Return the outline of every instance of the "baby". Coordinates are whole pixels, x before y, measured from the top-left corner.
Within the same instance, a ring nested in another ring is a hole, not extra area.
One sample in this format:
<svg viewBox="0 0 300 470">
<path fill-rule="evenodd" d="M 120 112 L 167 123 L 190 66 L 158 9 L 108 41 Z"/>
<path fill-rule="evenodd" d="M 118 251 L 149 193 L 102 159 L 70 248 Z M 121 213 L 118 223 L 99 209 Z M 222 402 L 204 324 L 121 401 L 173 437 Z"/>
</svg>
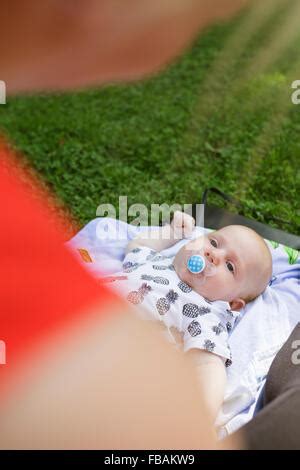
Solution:
<svg viewBox="0 0 300 470">
<path fill-rule="evenodd" d="M 262 293 L 268 284 L 272 273 L 272 261 L 270 252 L 264 240 L 254 231 L 242 226 L 229 226 L 187 242 L 177 253 L 175 257 L 163 257 L 160 252 L 174 245 L 179 239 L 192 237 L 195 221 L 190 215 L 176 211 L 171 224 L 150 232 L 144 232 L 128 243 L 126 256 L 124 260 L 122 276 L 113 285 L 126 296 L 128 301 L 145 308 L 152 318 L 162 321 L 175 342 L 180 337 L 184 351 L 194 359 L 200 384 L 213 419 L 215 419 L 223 400 L 226 381 L 225 367 L 231 365 L 231 355 L 228 343 L 228 334 L 232 329 L 239 310 Z M 198 274 L 193 273 L 188 267 L 188 260 L 195 254 L 201 255 L 206 262 L 211 275 L 206 275 L 206 270 Z"/>
</svg>

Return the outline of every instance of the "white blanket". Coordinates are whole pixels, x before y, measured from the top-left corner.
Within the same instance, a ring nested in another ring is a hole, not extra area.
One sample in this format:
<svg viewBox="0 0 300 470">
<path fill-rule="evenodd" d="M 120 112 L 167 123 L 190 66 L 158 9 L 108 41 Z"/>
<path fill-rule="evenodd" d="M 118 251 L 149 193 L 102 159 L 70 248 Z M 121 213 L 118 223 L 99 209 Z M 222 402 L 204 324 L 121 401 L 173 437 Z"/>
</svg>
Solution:
<svg viewBox="0 0 300 470">
<path fill-rule="evenodd" d="M 281 245 L 269 243 L 273 259 L 273 280 L 271 284 L 261 296 L 246 306 L 240 315 L 237 323 L 230 336 L 229 341 L 232 353 L 233 365 L 227 369 L 228 377 L 224 403 L 217 420 L 217 424 L 220 428 L 220 436 L 232 433 L 252 418 L 259 393 L 264 383 L 271 363 L 278 351 L 300 319 L 300 264 L 299 253 L 289 250 Z M 112 274 L 122 270 L 122 262 L 128 240 L 132 239 L 143 227 L 139 228 L 114 219 L 104 218 L 98 218 L 93 220 L 88 224 L 67 244 L 83 264 L 94 276 L 99 277 L 103 274 Z M 174 255 L 187 240 L 182 240 L 172 247 L 164 251 L 163 254 Z M 196 226 L 194 237 L 199 236 L 204 230 Z"/>
</svg>

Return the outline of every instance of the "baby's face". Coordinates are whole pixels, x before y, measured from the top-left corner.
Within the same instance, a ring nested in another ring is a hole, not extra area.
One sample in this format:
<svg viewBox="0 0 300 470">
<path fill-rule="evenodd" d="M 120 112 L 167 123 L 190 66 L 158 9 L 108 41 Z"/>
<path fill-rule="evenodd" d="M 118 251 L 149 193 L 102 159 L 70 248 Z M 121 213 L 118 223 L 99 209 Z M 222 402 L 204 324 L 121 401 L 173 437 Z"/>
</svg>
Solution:
<svg viewBox="0 0 300 470">
<path fill-rule="evenodd" d="M 237 310 L 243 306 L 243 299 L 246 299 L 255 288 L 257 283 L 265 283 L 264 279 L 260 280 L 261 274 L 261 262 L 264 266 L 269 260 L 270 254 L 263 252 L 268 249 L 258 235 L 254 232 L 244 227 L 238 226 L 229 226 L 211 233 L 206 236 L 200 237 L 188 243 L 182 248 L 178 252 L 174 260 L 174 267 L 179 278 L 208 300 L 222 300 L 231 303 L 237 299 L 241 299 L 241 304 L 236 303 L 231 307 Z M 204 284 L 202 274 L 192 274 L 187 268 L 187 261 L 190 256 L 197 253 L 202 255 L 208 261 L 214 265 L 214 274 L 206 278 Z M 264 285 L 260 291 L 264 290 Z"/>
</svg>

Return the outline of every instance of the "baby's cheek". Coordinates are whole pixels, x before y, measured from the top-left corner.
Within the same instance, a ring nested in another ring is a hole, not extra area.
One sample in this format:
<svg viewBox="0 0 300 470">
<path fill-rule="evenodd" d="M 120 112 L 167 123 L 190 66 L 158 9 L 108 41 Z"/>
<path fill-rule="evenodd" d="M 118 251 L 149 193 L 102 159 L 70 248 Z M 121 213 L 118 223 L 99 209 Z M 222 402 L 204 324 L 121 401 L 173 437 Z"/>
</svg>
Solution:
<svg viewBox="0 0 300 470">
<path fill-rule="evenodd" d="M 189 278 L 187 270 L 183 269 L 179 269 L 181 270 L 177 271 L 177 274 L 180 280 L 190 285 Z"/>
<path fill-rule="evenodd" d="M 227 287 L 226 283 L 223 277 L 218 275 L 214 276 L 209 277 L 211 278 L 207 278 L 206 289 L 207 293 L 212 297 L 220 299 L 224 296 L 226 295 Z"/>
<path fill-rule="evenodd" d="M 233 275 L 228 276 L 224 276 L 218 287 L 218 289 L 222 297 L 222 300 L 227 301 L 231 301 L 236 295 L 236 284 L 233 278 L 229 277 Z"/>
</svg>

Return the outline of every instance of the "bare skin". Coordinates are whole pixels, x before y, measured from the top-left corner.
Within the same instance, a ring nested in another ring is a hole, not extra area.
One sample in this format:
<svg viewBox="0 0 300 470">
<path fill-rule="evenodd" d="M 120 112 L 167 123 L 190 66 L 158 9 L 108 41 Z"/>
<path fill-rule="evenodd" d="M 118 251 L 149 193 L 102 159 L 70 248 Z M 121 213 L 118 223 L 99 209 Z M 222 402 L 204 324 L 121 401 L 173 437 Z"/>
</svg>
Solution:
<svg viewBox="0 0 300 470">
<path fill-rule="evenodd" d="M 86 312 L 85 320 L 65 330 L 43 346 L 15 384 L 9 400 L 0 406 L 0 448 L 5 449 L 79 449 L 136 449 L 151 448 L 155 449 L 206 448 L 215 446 L 212 428 L 208 425 L 204 434 L 203 423 L 208 423 L 208 418 L 197 389 L 190 361 L 170 348 L 153 325 L 146 324 L 137 319 L 134 311 L 121 312 L 119 307 L 111 305 L 112 313 L 106 320 L 100 319 L 96 308 Z"/>
</svg>

